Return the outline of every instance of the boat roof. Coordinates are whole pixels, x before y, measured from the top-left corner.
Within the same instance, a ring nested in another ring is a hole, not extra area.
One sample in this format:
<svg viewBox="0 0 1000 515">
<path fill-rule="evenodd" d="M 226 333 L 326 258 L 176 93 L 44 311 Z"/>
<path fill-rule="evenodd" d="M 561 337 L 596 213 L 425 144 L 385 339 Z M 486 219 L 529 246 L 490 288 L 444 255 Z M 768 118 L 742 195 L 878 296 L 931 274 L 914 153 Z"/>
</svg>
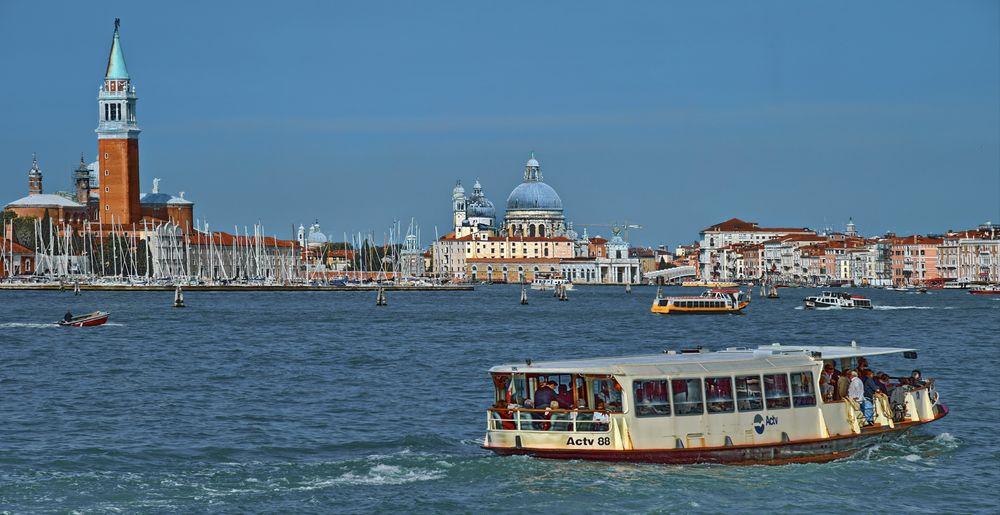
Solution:
<svg viewBox="0 0 1000 515">
<path fill-rule="evenodd" d="M 525 362 L 500 365 L 491 368 L 490 373 L 567 374 L 571 373 L 632 375 L 641 374 L 668 374 L 722 372 L 767 368 L 782 368 L 808 366 L 819 360 L 865 357 L 916 351 L 908 348 L 858 346 L 852 341 L 852 345 L 842 346 L 820 345 L 784 345 L 777 343 L 751 348 L 729 348 L 719 351 L 675 352 L 671 351 L 658 354 L 534 362 L 529 365 Z"/>
</svg>

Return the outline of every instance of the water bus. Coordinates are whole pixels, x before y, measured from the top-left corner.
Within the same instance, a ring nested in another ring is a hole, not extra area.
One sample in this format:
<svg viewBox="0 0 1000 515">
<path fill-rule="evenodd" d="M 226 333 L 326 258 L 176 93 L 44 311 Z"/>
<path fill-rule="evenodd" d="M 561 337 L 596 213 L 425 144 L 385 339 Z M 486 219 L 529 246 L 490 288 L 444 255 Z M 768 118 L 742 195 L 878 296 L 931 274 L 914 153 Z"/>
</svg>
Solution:
<svg viewBox="0 0 1000 515">
<path fill-rule="evenodd" d="M 863 309 L 874 309 L 871 300 L 859 295 L 852 295 L 848 293 L 833 293 L 824 291 L 820 295 L 806 297 L 804 300 L 806 308 L 835 308 L 852 309 L 856 308 Z"/>
<path fill-rule="evenodd" d="M 732 282 L 714 282 L 692 281 L 688 281 L 686 282 L 682 282 L 680 286 L 687 287 L 719 288 L 735 288 L 739 286 L 738 283 Z"/>
<path fill-rule="evenodd" d="M 658 296 L 654 299 L 651 309 L 651 313 L 666 314 L 716 314 L 739 313 L 750 304 L 750 296 L 737 289 L 712 289 L 706 291 L 700 296 Z"/>
<path fill-rule="evenodd" d="M 573 290 L 574 286 L 570 280 L 562 278 L 548 278 L 540 277 L 534 279 L 531 284 L 531 288 L 535 290 L 552 290 L 556 289 Z"/>
<path fill-rule="evenodd" d="M 969 287 L 969 294 L 991 294 L 1000 295 L 1000 285 L 977 285 Z"/>
<path fill-rule="evenodd" d="M 637 356 L 507 364 L 490 368 L 496 401 L 486 414 L 487 429 L 483 447 L 500 455 L 528 455 L 544 458 L 684 464 L 694 463 L 773 464 L 829 461 L 847 457 L 861 449 L 898 436 L 912 428 L 937 420 L 949 414 L 930 381 L 897 386 L 890 394 L 893 402 L 878 392 L 868 419 L 853 398 L 834 400 L 821 394 L 820 378 L 825 362 L 834 362 L 839 370 L 853 369 L 858 359 L 895 354 L 915 360 L 916 352 L 911 349 L 859 346 L 853 341 L 849 346 L 798 346 L 775 344 L 751 348 L 730 348 L 714 352 L 696 350 Z M 546 393 L 543 384 L 557 383 L 559 394 Z"/>
</svg>

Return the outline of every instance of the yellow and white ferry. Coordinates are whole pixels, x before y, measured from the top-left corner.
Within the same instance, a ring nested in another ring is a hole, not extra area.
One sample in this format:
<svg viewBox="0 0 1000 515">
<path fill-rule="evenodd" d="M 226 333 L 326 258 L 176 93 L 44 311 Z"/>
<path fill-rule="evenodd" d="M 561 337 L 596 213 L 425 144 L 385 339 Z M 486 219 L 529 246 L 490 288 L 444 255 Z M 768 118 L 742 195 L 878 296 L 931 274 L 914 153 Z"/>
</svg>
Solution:
<svg viewBox="0 0 1000 515">
<path fill-rule="evenodd" d="M 689 281 L 685 282 L 681 282 L 681 286 L 686 287 L 693 287 L 716 288 L 735 288 L 739 286 L 738 283 L 732 282 L 715 282 L 693 281 Z"/>
<path fill-rule="evenodd" d="M 731 289 L 714 289 L 705 291 L 701 296 L 662 296 L 658 294 L 654 300 L 650 311 L 659 314 L 714 314 L 739 313 L 750 304 L 750 299 L 748 295 L 739 290 Z"/>
<path fill-rule="evenodd" d="M 487 430 L 483 447 L 501 455 L 528 455 L 546 458 L 669 463 L 780 464 L 802 462 L 823 462 L 847 457 L 859 450 L 948 415 L 948 408 L 940 403 L 932 382 L 903 382 L 887 395 L 874 394 L 874 409 L 865 410 L 853 399 L 820 395 L 825 362 L 835 364 L 839 370 L 854 370 L 860 359 L 893 354 L 916 359 L 913 349 L 857 346 L 854 342 L 849 346 L 791 346 L 776 344 L 755 348 L 730 348 L 715 352 L 697 350 L 638 356 L 511 364 L 491 368 L 496 404 L 487 411 Z M 555 393 L 543 385 L 556 383 Z"/>
</svg>

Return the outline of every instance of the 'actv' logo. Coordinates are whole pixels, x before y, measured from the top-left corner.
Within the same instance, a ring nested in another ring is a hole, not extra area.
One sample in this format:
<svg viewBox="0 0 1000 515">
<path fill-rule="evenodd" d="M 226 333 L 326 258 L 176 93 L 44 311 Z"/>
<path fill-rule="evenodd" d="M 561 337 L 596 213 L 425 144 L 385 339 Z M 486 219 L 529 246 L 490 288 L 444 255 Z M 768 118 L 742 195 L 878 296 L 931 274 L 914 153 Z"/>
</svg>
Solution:
<svg viewBox="0 0 1000 515">
<path fill-rule="evenodd" d="M 754 419 L 753 425 L 754 429 L 757 434 L 763 434 L 766 426 L 776 425 L 778 422 L 776 417 L 772 416 L 764 417 L 758 413 Z"/>
</svg>

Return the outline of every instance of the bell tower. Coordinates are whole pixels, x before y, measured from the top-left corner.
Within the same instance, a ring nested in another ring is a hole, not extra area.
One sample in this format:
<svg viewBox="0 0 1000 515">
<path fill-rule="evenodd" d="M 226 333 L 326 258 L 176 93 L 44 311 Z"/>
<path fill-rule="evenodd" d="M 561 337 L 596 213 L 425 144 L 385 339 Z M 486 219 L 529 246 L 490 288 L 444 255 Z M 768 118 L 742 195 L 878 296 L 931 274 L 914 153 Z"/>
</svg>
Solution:
<svg viewBox="0 0 1000 515">
<path fill-rule="evenodd" d="M 102 224 L 130 224 L 140 221 L 142 215 L 139 198 L 139 171 L 138 138 L 140 131 L 136 123 L 136 105 L 137 97 L 129 76 L 119 38 L 120 20 L 116 18 L 112 43 L 107 64 L 105 79 L 99 91 L 99 124 L 96 130 L 98 137 L 100 198 L 99 217 Z"/>
</svg>

